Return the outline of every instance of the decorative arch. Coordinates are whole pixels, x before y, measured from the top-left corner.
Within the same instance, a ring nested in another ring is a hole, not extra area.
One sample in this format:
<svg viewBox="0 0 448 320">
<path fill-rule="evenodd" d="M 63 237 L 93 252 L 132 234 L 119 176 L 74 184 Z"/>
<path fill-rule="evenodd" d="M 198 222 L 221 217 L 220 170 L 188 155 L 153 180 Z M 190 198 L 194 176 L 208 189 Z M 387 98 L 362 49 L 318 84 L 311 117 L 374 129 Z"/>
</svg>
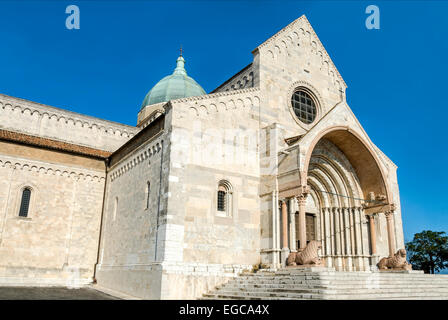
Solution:
<svg viewBox="0 0 448 320">
<path fill-rule="evenodd" d="M 35 213 L 35 204 L 37 197 L 38 193 L 38 189 L 34 183 L 28 182 L 20 185 L 17 189 L 16 194 L 16 198 L 14 208 L 14 215 L 20 217 L 29 219 L 33 217 Z M 26 205 L 26 214 L 22 214 L 22 211 L 24 203 L 24 196 L 27 191 L 29 192 L 28 197 L 28 202 Z"/>
<path fill-rule="evenodd" d="M 233 188 L 231 183 L 227 180 L 220 180 L 218 183 L 217 193 L 216 204 L 217 215 L 228 216 L 226 217 L 231 217 L 233 212 Z"/>
<path fill-rule="evenodd" d="M 312 153 L 318 142 L 324 138 L 328 140 L 338 147 L 347 158 L 354 169 L 358 178 L 364 198 L 367 198 L 369 192 L 374 192 L 378 195 L 385 195 L 388 203 L 392 205 L 393 201 L 392 194 L 387 183 L 386 175 L 380 164 L 380 160 L 375 152 L 367 142 L 358 133 L 346 126 L 333 126 L 324 130 L 313 139 L 308 148 L 304 161 L 304 165 L 301 174 L 301 181 L 302 185 L 306 185 L 309 167 Z"/>
</svg>

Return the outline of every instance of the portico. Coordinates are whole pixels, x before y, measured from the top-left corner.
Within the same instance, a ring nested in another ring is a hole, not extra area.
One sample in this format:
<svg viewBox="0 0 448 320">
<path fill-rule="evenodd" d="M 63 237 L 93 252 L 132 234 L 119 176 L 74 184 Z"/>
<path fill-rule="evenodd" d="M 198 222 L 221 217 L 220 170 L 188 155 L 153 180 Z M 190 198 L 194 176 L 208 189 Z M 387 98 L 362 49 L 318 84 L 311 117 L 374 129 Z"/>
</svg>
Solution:
<svg viewBox="0 0 448 320">
<path fill-rule="evenodd" d="M 278 182 L 278 203 L 277 207 L 280 227 L 276 235 L 281 238 L 281 248 L 278 266 L 284 266 L 289 252 L 303 251 L 310 240 L 321 240 L 322 246 L 319 255 L 325 266 L 346 271 L 370 271 L 378 261 L 377 236 L 380 220 L 386 220 L 386 230 L 380 230 L 380 236 L 387 234 L 386 240 L 388 251 L 381 256 L 393 256 L 396 249 L 394 218 L 395 205 L 389 200 L 389 189 L 376 158 L 364 140 L 353 129 L 336 127 L 317 135 L 307 146 L 305 136 L 288 148 L 287 152 L 279 153 Z M 290 159 L 302 154 L 302 147 L 306 152 L 303 162 Z M 290 164 L 303 164 L 302 168 L 294 167 Z"/>
</svg>

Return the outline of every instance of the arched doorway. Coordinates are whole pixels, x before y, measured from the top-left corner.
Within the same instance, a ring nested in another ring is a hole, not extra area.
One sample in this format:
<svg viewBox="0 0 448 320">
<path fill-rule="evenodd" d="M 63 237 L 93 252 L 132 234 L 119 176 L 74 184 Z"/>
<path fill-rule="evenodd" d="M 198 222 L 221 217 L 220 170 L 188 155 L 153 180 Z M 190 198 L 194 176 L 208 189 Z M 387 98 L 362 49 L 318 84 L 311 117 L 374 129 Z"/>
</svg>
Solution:
<svg viewBox="0 0 448 320">
<path fill-rule="evenodd" d="M 311 236 L 322 242 L 321 256 L 327 266 L 335 267 L 339 270 L 368 270 L 372 264 L 376 264 L 376 240 L 375 217 L 380 213 L 386 213 L 389 254 L 393 254 L 395 250 L 395 239 L 392 214 L 394 207 L 384 171 L 381 165 L 378 155 L 371 145 L 356 132 L 346 127 L 331 127 L 316 135 L 303 138 L 283 156 L 279 157 L 279 199 L 282 203 L 296 201 L 298 215 L 294 215 L 296 228 L 294 234 L 297 251 L 303 250 Z M 310 206 L 311 201 L 316 209 L 313 218 Z M 315 228 L 315 233 L 310 232 L 313 224 Z M 382 252 L 383 257 L 388 252 Z"/>
<path fill-rule="evenodd" d="M 363 196 L 358 176 L 350 162 L 342 151 L 328 139 L 321 138 L 314 148 L 308 165 L 307 180 L 311 195 L 318 199 L 319 212 L 318 217 L 320 229 L 319 238 L 322 242 L 321 257 L 327 266 L 333 266 L 340 270 L 364 270 L 370 263 L 368 259 L 371 253 L 367 225 L 364 217 L 362 203 Z"/>
<path fill-rule="evenodd" d="M 356 133 L 345 128 L 331 128 L 315 137 L 308 150 L 302 175 L 306 176 L 306 184 L 309 188 L 309 192 L 318 199 L 319 209 L 319 238 L 322 242 L 321 255 L 327 266 L 333 266 L 340 270 L 366 270 L 377 261 L 371 257 L 376 253 L 376 240 L 373 215 L 366 217 L 366 210 L 378 206 L 388 208 L 390 196 L 384 173 L 381 168 L 374 150 Z M 393 236 L 389 241 L 394 242 Z"/>
</svg>

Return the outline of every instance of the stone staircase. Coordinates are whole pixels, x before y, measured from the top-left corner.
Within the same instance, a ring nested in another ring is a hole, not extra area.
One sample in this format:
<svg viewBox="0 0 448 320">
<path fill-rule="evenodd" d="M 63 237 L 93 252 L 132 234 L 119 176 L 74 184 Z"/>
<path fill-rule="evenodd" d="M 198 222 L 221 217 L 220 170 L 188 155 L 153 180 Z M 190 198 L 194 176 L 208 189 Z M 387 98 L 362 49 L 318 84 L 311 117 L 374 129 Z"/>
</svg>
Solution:
<svg viewBox="0 0 448 320">
<path fill-rule="evenodd" d="M 439 299 L 448 300 L 448 275 L 431 275 L 416 271 L 366 272 L 344 272 L 336 271 L 332 268 L 314 267 L 307 268 L 288 268 L 275 271 L 260 271 L 256 273 L 244 273 L 217 288 L 213 291 L 203 295 L 202 299 L 301 299 L 305 300 L 312 299 L 352 299 L 357 300 L 372 299 L 376 300 L 383 299 Z"/>
</svg>

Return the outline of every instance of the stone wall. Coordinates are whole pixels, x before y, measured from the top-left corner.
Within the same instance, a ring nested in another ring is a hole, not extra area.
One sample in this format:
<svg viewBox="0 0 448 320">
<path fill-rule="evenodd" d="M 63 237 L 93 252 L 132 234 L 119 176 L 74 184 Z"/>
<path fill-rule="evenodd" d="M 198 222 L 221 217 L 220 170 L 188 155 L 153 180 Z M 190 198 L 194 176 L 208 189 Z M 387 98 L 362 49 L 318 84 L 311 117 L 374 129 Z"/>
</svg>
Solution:
<svg viewBox="0 0 448 320">
<path fill-rule="evenodd" d="M 114 151 L 137 133 L 139 128 L 125 125 L 92 117 L 56 108 L 29 101 L 0 94 L 0 128 L 41 137 L 44 137 L 98 149 L 109 151 Z"/>
<path fill-rule="evenodd" d="M 165 232 L 162 217 L 166 215 L 166 179 L 169 166 L 169 154 L 166 147 L 167 143 L 166 135 L 159 131 L 124 156 L 117 153 L 118 160 L 111 159 L 112 166 L 108 168 L 104 209 L 101 238 L 99 263 L 96 270 L 96 278 L 99 285 L 134 296 L 149 299 L 160 299 L 162 268 L 160 262 L 164 260 Z M 152 128 L 145 128 L 148 133 Z"/>
<path fill-rule="evenodd" d="M 0 284 L 5 285 L 76 285 L 92 282 L 94 268 L 97 258 L 101 212 L 105 178 L 103 161 L 2 142 L 0 152 Z M 23 188 L 28 187 L 32 190 L 29 213 L 26 218 L 18 217 Z"/>
<path fill-rule="evenodd" d="M 219 284 L 243 269 L 251 269 L 252 265 L 259 263 L 260 234 L 259 225 L 259 170 L 257 150 L 258 136 L 258 109 L 259 95 L 257 89 L 245 89 L 224 93 L 219 93 L 198 97 L 174 100 L 169 110 L 172 120 L 170 147 L 170 159 L 168 205 L 165 228 L 166 236 L 164 263 L 176 264 L 181 268 L 186 267 L 181 273 L 173 273 L 172 267 L 164 270 L 162 297 L 171 298 L 199 297 L 204 289 Z M 232 197 L 230 209 L 227 213 L 217 212 L 217 197 L 218 185 L 221 180 L 225 180 L 231 185 Z M 199 269 L 190 269 L 197 263 Z M 182 292 L 179 288 L 186 288 Z"/>
</svg>

